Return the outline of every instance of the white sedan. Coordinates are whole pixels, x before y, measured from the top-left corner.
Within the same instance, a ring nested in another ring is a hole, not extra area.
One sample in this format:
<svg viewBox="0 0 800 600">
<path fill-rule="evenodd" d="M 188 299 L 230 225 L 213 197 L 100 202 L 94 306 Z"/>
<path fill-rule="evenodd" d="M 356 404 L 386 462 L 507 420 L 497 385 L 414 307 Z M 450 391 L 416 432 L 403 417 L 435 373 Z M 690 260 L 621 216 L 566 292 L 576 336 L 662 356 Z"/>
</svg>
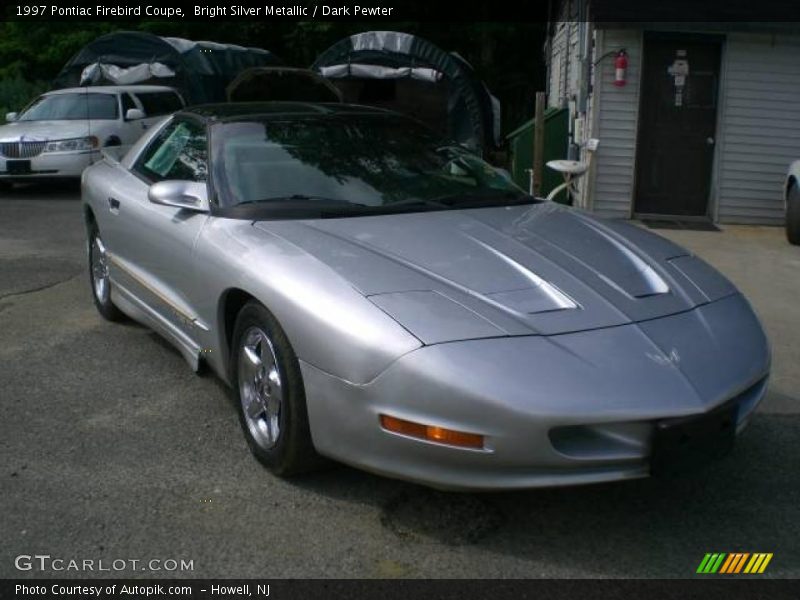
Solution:
<svg viewBox="0 0 800 600">
<path fill-rule="evenodd" d="M 0 185 L 51 178 L 78 178 L 84 169 L 98 159 L 102 147 L 131 145 L 141 136 L 142 132 L 159 119 L 182 108 L 185 104 L 179 93 L 172 88 L 160 86 L 133 85 L 129 86 L 102 86 L 62 89 L 49 92 L 35 99 L 20 113 L 10 113 L 6 115 L 7 124 L 0 126 Z"/>
</svg>

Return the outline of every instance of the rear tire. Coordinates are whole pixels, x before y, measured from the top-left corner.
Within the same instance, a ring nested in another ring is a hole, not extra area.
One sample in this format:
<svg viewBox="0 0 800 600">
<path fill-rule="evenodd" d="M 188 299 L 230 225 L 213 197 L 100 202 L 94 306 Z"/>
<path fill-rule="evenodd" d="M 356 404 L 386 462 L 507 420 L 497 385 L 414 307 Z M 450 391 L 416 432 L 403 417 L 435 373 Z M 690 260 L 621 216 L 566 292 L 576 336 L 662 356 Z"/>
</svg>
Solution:
<svg viewBox="0 0 800 600">
<path fill-rule="evenodd" d="M 108 270 L 108 255 L 96 224 L 92 223 L 88 229 L 88 243 L 89 277 L 93 300 L 98 311 L 106 320 L 114 322 L 124 320 L 124 315 L 111 301 L 111 283 Z"/>
<path fill-rule="evenodd" d="M 298 360 L 283 330 L 269 311 L 259 303 L 250 302 L 239 312 L 234 330 L 230 364 L 235 397 L 242 429 L 249 447 L 254 456 L 276 475 L 284 477 L 308 471 L 321 464 L 322 460 L 316 452 L 311 439 L 303 382 Z"/>
<path fill-rule="evenodd" d="M 13 183 L 12 185 L 11 183 L 4 181 L 0 181 L 0 192 L 7 192 L 11 191 Z"/>
<path fill-rule="evenodd" d="M 793 182 L 790 187 L 787 193 L 786 220 L 786 233 L 788 241 L 792 244 L 796 245 L 800 245 L 800 190 L 797 183 Z"/>
</svg>

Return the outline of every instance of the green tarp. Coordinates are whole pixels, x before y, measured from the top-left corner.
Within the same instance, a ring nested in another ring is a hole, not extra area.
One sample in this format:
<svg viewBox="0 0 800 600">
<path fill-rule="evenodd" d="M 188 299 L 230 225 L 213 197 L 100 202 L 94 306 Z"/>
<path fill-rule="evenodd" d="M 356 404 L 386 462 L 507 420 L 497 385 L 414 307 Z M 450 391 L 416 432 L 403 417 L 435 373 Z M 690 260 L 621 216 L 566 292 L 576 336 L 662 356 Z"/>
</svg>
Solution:
<svg viewBox="0 0 800 600">
<path fill-rule="evenodd" d="M 245 68 L 279 65 L 283 62 L 267 50 L 203 41 L 199 42 L 178 38 L 160 37 L 149 33 L 120 31 L 102 36 L 89 43 L 68 61 L 54 81 L 54 88 L 76 87 L 81 85 L 106 84 L 116 82 L 104 80 L 103 69 L 90 68 L 97 65 L 113 65 L 125 69 L 142 65 L 158 65 L 167 67 L 173 74 L 165 77 L 153 75 L 136 83 L 169 85 L 178 89 L 189 104 L 226 101 L 225 87 Z M 164 73 L 164 69 L 150 69 L 155 73 Z"/>
</svg>

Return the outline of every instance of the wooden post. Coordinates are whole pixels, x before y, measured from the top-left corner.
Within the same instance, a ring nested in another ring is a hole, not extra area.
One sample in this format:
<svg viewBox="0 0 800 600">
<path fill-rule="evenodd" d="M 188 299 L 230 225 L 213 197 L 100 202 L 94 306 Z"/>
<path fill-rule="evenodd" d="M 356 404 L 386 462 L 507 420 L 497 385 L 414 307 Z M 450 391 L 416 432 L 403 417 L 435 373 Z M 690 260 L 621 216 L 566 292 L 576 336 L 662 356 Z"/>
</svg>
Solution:
<svg viewBox="0 0 800 600">
<path fill-rule="evenodd" d="M 544 115 L 546 96 L 544 92 L 536 92 L 535 109 L 534 130 L 533 151 L 533 194 L 538 197 L 542 195 L 542 188 L 544 164 Z"/>
</svg>

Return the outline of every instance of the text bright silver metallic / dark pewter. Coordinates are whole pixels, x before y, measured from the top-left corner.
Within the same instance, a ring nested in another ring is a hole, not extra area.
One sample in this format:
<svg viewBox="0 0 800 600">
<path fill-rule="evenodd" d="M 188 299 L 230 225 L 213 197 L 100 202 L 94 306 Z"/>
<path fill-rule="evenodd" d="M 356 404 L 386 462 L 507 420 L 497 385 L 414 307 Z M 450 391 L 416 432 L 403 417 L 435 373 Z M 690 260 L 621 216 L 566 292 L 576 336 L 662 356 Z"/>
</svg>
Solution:
<svg viewBox="0 0 800 600">
<path fill-rule="evenodd" d="M 558 204 L 533 201 L 436 210 L 275 218 L 222 210 L 224 174 L 214 166 L 224 125 L 259 121 L 269 135 L 279 135 L 272 121 L 390 118 L 382 111 L 348 106 L 299 104 L 284 107 L 192 109 L 150 129 L 121 160 L 108 157 L 83 173 L 83 200 L 90 229 L 99 233 L 90 251 L 96 294 L 108 294 L 117 309 L 157 330 L 175 345 L 195 370 L 202 361 L 239 392 L 253 440 L 269 449 L 286 429 L 275 416 L 290 400 L 282 351 L 270 326 L 248 325 L 234 348 L 235 310 L 247 300 L 261 304 L 281 327 L 299 365 L 311 440 L 317 453 L 369 471 L 447 489 L 506 489 L 602 482 L 648 476 L 658 427 L 689 416 L 701 419 L 723 406 L 733 406 L 734 432 L 741 432 L 765 392 L 770 360 L 768 341 L 748 302 L 726 278 L 687 250 L 630 223 L 606 221 Z M 209 134 L 209 182 L 148 181 L 135 169 L 153 142 L 180 118 L 199 125 Z M 471 449 L 386 429 L 381 416 L 481 437 L 481 446 Z M 462 171 L 448 164 L 448 180 L 467 181 Z M 255 178 L 267 166 L 252 164 L 243 176 Z M 239 372 L 231 372 L 232 352 L 238 356 Z M 246 139 L 263 144 L 263 134 Z"/>
</svg>

